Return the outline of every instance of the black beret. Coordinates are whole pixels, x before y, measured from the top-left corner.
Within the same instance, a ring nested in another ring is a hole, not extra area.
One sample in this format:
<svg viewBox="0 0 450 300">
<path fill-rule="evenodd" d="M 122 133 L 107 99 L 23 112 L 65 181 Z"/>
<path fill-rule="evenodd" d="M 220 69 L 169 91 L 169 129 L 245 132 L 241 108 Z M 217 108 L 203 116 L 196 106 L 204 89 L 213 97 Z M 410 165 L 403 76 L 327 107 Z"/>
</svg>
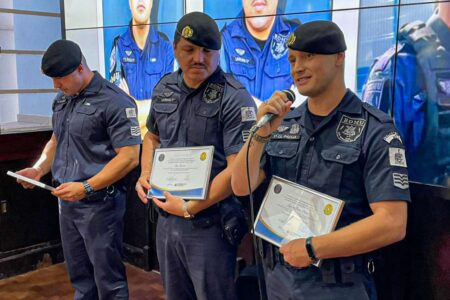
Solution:
<svg viewBox="0 0 450 300">
<path fill-rule="evenodd" d="M 345 51 L 347 49 L 343 33 L 339 27 L 334 23 L 330 21 L 313 21 L 311 22 L 305 23 L 297 27 L 295 31 L 289 36 L 287 44 L 290 49 L 311 53 L 328 55 L 329 54 L 333 54 Z"/>
<path fill-rule="evenodd" d="M 220 50 L 221 46 L 221 36 L 218 27 L 216 23 L 212 18 L 205 14 L 201 12 L 192 12 L 185 15 L 178 21 L 175 34 L 175 41 L 180 36 L 186 39 L 190 42 L 198 46 L 213 50 Z"/>
<path fill-rule="evenodd" d="M 80 48 L 77 44 L 72 41 L 66 40 L 57 40 L 50 45 L 46 51 L 42 59 L 41 66 L 42 72 L 46 75 L 50 77 L 62 77 L 67 75 L 71 73 L 81 64 L 82 58 L 82 53 Z"/>
</svg>

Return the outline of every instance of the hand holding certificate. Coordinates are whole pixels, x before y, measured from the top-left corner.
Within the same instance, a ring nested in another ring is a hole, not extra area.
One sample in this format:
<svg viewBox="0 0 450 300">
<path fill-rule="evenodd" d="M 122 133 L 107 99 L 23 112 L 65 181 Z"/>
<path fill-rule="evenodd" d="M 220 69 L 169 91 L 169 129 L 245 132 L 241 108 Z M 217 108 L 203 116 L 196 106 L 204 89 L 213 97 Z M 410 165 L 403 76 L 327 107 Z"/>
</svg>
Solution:
<svg viewBox="0 0 450 300">
<path fill-rule="evenodd" d="M 283 244 L 295 239 L 304 238 L 326 234 L 334 230 L 344 205 L 343 201 L 276 176 L 273 176 L 257 217 L 254 226 L 256 235 L 269 242 L 279 247 Z"/>
<path fill-rule="evenodd" d="M 214 150 L 214 146 L 203 146 L 199 147 L 173 148 L 156 149 L 155 152 L 150 180 L 151 189 L 148 196 L 163 199 L 165 191 L 169 192 L 174 195 L 187 199 L 205 199 L 207 194 Z"/>
<path fill-rule="evenodd" d="M 15 178 L 29 183 L 44 189 L 51 191 L 53 191 L 55 188 L 51 186 L 47 185 L 43 183 L 29 178 L 18 174 L 10 171 L 7 171 L 7 175 L 8 175 Z"/>
</svg>

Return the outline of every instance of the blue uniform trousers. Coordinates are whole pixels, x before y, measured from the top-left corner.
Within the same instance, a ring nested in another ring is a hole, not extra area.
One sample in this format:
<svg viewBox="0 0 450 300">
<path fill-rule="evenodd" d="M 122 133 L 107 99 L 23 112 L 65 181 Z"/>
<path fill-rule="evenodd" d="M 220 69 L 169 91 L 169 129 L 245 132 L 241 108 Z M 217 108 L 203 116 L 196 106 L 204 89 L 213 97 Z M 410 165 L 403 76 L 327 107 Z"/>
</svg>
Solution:
<svg viewBox="0 0 450 300">
<path fill-rule="evenodd" d="M 288 300 L 292 299 L 299 300 L 347 300 L 351 299 L 360 300 L 376 300 L 377 298 L 375 286 L 373 278 L 363 268 L 368 267 L 363 264 L 355 264 L 354 270 L 348 270 L 343 272 L 349 272 L 345 276 L 352 279 L 345 282 L 325 283 L 323 279 L 323 271 L 314 266 L 302 269 L 292 267 L 282 262 L 276 262 L 273 268 L 264 267 L 268 300 Z M 336 274 L 328 274 L 334 278 Z M 330 262 L 334 263 L 334 259 Z"/>
<path fill-rule="evenodd" d="M 188 220 L 172 215 L 159 215 L 156 238 L 157 254 L 166 295 L 168 300 L 188 300 L 192 299 L 207 300 L 211 299 L 218 300 L 222 299 L 227 300 L 236 299 L 236 295 L 234 278 L 236 258 L 236 247 L 231 246 L 222 236 L 222 229 L 217 217 L 215 222 L 208 223 L 201 220 Z M 200 223 L 195 225 L 195 221 Z"/>
<path fill-rule="evenodd" d="M 123 191 L 116 190 L 113 195 L 106 195 L 100 199 L 71 202 L 59 200 L 60 210 L 60 228 L 64 255 L 70 279 L 75 291 L 74 299 L 128 299 L 128 290 L 125 270 L 122 260 L 123 218 L 125 210 L 125 195 Z"/>
</svg>

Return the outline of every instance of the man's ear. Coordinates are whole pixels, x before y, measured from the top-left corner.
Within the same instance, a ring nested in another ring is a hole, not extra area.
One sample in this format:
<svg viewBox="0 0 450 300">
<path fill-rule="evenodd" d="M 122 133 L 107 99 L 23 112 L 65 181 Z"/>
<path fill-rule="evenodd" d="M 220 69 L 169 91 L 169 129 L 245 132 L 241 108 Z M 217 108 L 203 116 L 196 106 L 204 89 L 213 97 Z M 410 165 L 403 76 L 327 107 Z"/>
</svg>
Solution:
<svg viewBox="0 0 450 300">
<path fill-rule="evenodd" d="M 345 52 L 340 52 L 336 54 L 336 66 L 340 66 L 344 64 L 345 58 Z"/>
</svg>

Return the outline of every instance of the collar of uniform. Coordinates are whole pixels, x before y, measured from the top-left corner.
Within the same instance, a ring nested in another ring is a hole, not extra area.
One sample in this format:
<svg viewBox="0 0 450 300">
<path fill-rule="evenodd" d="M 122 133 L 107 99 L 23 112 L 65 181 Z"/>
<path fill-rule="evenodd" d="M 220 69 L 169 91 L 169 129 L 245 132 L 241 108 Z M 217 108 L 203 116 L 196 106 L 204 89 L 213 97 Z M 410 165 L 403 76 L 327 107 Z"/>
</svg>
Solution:
<svg viewBox="0 0 450 300">
<path fill-rule="evenodd" d="M 202 89 L 206 84 L 210 83 L 214 83 L 223 82 L 223 73 L 220 67 L 221 66 L 217 66 L 217 69 L 207 78 L 203 81 L 199 87 L 194 90 L 195 91 Z M 183 86 L 182 81 L 183 83 L 182 70 L 178 69 L 177 73 L 177 77 L 171 78 L 172 79 L 166 83 L 171 84 L 175 84 L 179 86 L 177 87 L 183 88 Z"/>
<path fill-rule="evenodd" d="M 87 86 L 80 94 L 81 95 L 85 95 L 96 94 L 99 92 L 103 85 L 103 81 L 101 75 L 96 71 L 94 71 L 94 75 L 91 80 Z"/>
<path fill-rule="evenodd" d="M 128 29 L 122 36 L 124 45 L 128 47 L 133 46 L 137 48 L 138 48 L 133 35 L 132 28 L 132 22 L 130 21 Z M 149 31 L 149 35 L 148 33 L 146 44 L 150 41 L 150 42 L 155 43 L 158 41 L 158 35 L 156 31 L 153 27 L 154 26 L 150 26 Z"/>
<path fill-rule="evenodd" d="M 339 111 L 345 113 L 356 114 L 360 114 L 362 111 L 362 101 L 359 99 L 357 97 L 351 90 L 347 89 L 346 93 L 343 98 L 338 105 L 336 111 Z M 358 100 L 356 101 L 353 100 Z"/>
<path fill-rule="evenodd" d="M 236 18 L 237 18 L 236 22 L 232 22 L 229 26 L 231 26 L 230 31 L 232 37 L 238 37 L 245 38 L 247 37 L 246 33 L 250 34 L 244 22 L 245 18 L 243 10 L 242 10 Z M 273 32 L 281 33 L 290 32 L 290 27 L 282 21 L 282 19 L 279 15 L 282 13 L 278 10 L 277 9 L 277 14 L 270 34 L 269 39 Z"/>
<path fill-rule="evenodd" d="M 427 25 L 430 26 L 437 35 L 441 44 L 448 50 L 450 50 L 450 29 L 444 22 L 437 14 L 433 14 L 427 22 Z"/>
</svg>

